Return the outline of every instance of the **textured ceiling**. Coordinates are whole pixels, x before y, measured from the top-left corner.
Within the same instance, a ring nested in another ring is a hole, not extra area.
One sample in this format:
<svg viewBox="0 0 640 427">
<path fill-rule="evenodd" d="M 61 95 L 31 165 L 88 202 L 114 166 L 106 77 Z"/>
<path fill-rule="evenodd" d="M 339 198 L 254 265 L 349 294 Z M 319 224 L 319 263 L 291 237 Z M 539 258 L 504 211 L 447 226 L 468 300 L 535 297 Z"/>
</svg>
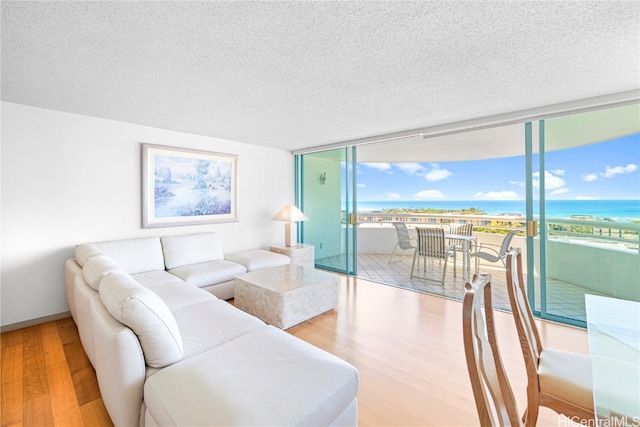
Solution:
<svg viewBox="0 0 640 427">
<path fill-rule="evenodd" d="M 279 2 L 58 2 L 2 1 L 2 100 L 11 102 L 290 150 L 445 124 L 640 88 L 640 1 L 567 1 Z"/>
</svg>

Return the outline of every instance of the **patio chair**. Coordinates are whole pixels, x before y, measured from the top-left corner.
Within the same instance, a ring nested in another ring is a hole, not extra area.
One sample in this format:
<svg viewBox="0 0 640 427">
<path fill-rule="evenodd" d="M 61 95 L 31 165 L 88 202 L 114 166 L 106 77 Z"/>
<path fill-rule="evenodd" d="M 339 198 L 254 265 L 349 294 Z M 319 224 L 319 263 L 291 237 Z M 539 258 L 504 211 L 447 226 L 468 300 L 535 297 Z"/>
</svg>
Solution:
<svg viewBox="0 0 640 427">
<path fill-rule="evenodd" d="M 466 283 L 463 301 L 463 339 L 467 366 L 481 427 L 506 426 L 521 426 L 516 403 L 512 389 L 510 385 L 499 353 L 494 326 L 492 302 L 491 297 L 491 276 L 487 274 L 479 276 L 474 275 L 472 283 Z"/>
<path fill-rule="evenodd" d="M 392 222 L 396 230 L 398 241 L 394 247 L 388 262 L 390 264 L 393 256 L 395 252 L 398 247 L 403 250 L 402 257 L 407 252 L 405 251 L 416 248 L 412 245 L 412 240 L 417 240 L 414 238 L 410 238 L 408 230 L 404 222 Z"/>
<path fill-rule="evenodd" d="M 518 230 L 513 230 L 505 236 L 500 246 L 486 243 L 481 243 L 475 252 L 470 253 L 468 257 L 475 257 L 476 261 L 475 268 L 476 275 L 479 271 L 479 258 L 483 259 L 489 262 L 493 262 L 502 261 L 504 267 L 506 266 L 505 261 L 512 239 L 518 232 Z"/>
<path fill-rule="evenodd" d="M 420 257 L 424 262 L 424 276 L 415 276 L 416 278 L 424 280 L 436 281 L 443 285 L 445 280 L 448 258 L 453 256 L 454 260 L 454 278 L 456 274 L 455 265 L 455 251 L 445 244 L 444 230 L 440 228 L 423 228 L 417 227 L 417 247 L 414 253 L 413 261 L 410 276 L 413 280 L 416 261 L 418 257 L 418 272 L 420 269 Z M 440 279 L 432 278 L 427 276 L 426 258 L 438 259 L 440 263 L 444 260 L 444 266 L 442 275 Z"/>
<path fill-rule="evenodd" d="M 458 235 L 471 236 L 473 229 L 473 224 L 462 224 L 451 228 L 448 234 L 453 235 Z M 449 239 L 449 245 L 459 251 L 462 251 L 462 246 L 459 240 L 453 239 Z M 471 247 L 469 247 L 469 251 L 471 251 Z"/>
<path fill-rule="evenodd" d="M 450 228 L 449 235 L 471 236 L 473 231 L 473 224 L 469 223 L 470 224 L 463 224 L 455 226 Z M 455 251 L 459 252 L 463 252 L 464 246 L 460 240 L 449 238 L 449 244 Z M 469 244 L 467 247 L 467 253 L 462 253 L 463 259 L 469 260 L 469 256 L 472 251 L 473 253 L 473 245 Z M 467 269 L 469 269 L 469 266 L 467 262 Z"/>
<path fill-rule="evenodd" d="M 590 425 L 594 422 L 594 402 L 592 384 L 591 357 L 585 355 L 548 349 L 543 349 L 528 300 L 523 278 L 521 252 L 519 248 L 514 248 L 507 252 L 506 263 L 506 276 L 509 299 L 524 359 L 527 376 L 527 408 L 522 420 L 526 426 L 535 426 L 538 416 L 539 407 L 544 406 L 575 421 L 580 420 L 579 424 Z"/>
</svg>

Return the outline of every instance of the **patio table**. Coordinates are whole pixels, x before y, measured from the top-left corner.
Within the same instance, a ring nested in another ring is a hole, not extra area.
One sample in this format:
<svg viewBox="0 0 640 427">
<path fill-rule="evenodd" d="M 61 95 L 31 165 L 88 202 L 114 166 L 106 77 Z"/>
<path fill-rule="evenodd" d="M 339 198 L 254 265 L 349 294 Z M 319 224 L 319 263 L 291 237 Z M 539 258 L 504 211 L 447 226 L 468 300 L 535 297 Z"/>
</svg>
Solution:
<svg viewBox="0 0 640 427">
<path fill-rule="evenodd" d="M 462 255 L 463 263 L 463 267 L 462 278 L 467 279 L 470 273 L 469 244 L 472 244 L 474 247 L 477 243 L 477 236 L 471 235 L 463 235 L 451 234 L 445 233 L 444 238 L 451 240 L 461 241 L 463 256 Z"/>
</svg>

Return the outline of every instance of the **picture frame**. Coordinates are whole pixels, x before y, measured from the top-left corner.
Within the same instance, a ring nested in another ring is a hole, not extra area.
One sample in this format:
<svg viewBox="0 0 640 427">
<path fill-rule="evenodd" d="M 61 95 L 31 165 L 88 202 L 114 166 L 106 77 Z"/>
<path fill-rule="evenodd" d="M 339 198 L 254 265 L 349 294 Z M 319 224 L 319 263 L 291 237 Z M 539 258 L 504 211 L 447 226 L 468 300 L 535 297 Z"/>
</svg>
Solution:
<svg viewBox="0 0 640 427">
<path fill-rule="evenodd" d="M 200 150 L 142 143 L 142 227 L 147 228 L 181 226 L 238 221 L 237 202 L 237 178 L 238 156 L 234 155 Z"/>
</svg>

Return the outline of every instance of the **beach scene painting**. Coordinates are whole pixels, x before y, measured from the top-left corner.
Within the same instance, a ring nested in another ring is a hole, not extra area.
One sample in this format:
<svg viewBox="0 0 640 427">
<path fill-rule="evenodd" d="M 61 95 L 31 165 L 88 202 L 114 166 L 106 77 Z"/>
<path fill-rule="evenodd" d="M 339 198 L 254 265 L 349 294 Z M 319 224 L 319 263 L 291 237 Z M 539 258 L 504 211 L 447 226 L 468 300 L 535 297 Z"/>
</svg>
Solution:
<svg viewBox="0 0 640 427">
<path fill-rule="evenodd" d="M 161 227 L 221 222 L 237 221 L 237 156 L 198 150 L 142 144 L 143 172 L 143 228 Z"/>
</svg>

